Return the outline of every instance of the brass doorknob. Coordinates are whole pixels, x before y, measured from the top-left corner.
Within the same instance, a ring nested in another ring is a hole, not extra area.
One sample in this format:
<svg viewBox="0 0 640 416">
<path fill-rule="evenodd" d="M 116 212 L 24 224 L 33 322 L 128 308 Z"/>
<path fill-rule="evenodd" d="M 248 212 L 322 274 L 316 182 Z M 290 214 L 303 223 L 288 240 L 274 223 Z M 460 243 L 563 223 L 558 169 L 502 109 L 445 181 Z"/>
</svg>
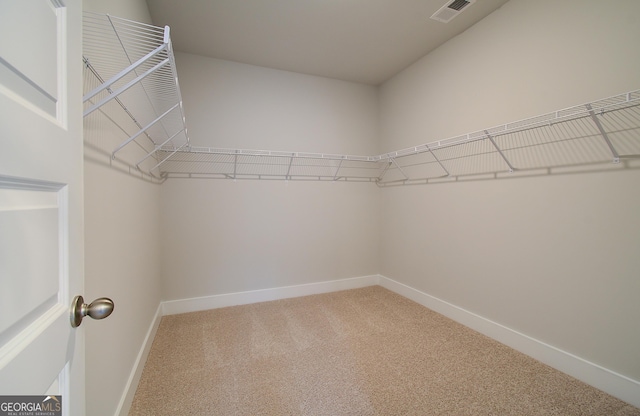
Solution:
<svg viewBox="0 0 640 416">
<path fill-rule="evenodd" d="M 105 297 L 96 299 L 88 305 L 84 303 L 84 300 L 82 296 L 76 296 L 73 301 L 71 307 L 71 326 L 75 328 L 81 324 L 84 317 L 88 316 L 94 319 L 103 319 L 109 316 L 113 312 L 114 306 L 114 302 L 110 299 Z"/>
</svg>

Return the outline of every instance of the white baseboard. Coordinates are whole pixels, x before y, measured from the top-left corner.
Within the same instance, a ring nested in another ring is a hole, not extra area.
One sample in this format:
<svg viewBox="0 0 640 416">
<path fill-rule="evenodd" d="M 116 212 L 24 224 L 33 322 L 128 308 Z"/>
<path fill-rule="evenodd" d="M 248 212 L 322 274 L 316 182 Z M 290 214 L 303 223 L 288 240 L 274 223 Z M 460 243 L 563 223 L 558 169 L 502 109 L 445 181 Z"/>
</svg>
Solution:
<svg viewBox="0 0 640 416">
<path fill-rule="evenodd" d="M 599 389 L 636 407 L 640 407 L 640 382 L 612 371 L 567 352 L 535 339 L 459 307 L 413 288 L 383 276 L 379 276 L 379 284 L 384 287 L 485 335 L 573 377 Z"/>
<path fill-rule="evenodd" d="M 138 384 L 140 380 L 144 367 L 162 317 L 162 304 L 160 304 L 153 319 L 145 337 L 142 345 L 128 379 L 122 396 L 114 415 L 117 416 L 128 416 Z"/>
<path fill-rule="evenodd" d="M 163 315 L 169 315 L 192 312 L 267 301 L 325 293 L 358 288 L 375 285 L 379 284 L 379 275 L 367 276 L 299 285 L 265 289 L 201 297 L 168 301 L 163 302 Z"/>
</svg>

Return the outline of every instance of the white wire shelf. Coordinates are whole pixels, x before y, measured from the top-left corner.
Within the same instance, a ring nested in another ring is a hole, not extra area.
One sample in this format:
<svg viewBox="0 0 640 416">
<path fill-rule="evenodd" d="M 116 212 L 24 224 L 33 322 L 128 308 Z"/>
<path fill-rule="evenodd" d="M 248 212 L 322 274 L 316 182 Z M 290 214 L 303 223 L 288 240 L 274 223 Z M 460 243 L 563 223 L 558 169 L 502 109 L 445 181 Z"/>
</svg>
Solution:
<svg viewBox="0 0 640 416">
<path fill-rule="evenodd" d="M 640 157 L 640 89 L 593 102 L 459 136 L 375 156 L 365 156 L 258 150 L 163 146 L 158 153 L 167 160 L 162 167 L 162 176 L 178 178 L 201 177 L 225 179 L 325 180 L 364 181 L 374 182 L 381 186 L 442 181 L 489 174 L 498 174 L 533 171 L 544 169 L 578 166 L 590 166 L 607 162 L 620 163 L 621 159 Z"/>
<path fill-rule="evenodd" d="M 238 149 L 221 149 L 198 147 L 191 147 L 187 149 L 177 149 L 163 148 L 160 153 L 172 154 L 163 167 L 165 175 L 169 177 L 207 177 L 227 179 L 315 180 L 328 180 L 375 181 L 379 177 L 381 165 L 370 156 L 347 155 Z"/>
<path fill-rule="evenodd" d="M 104 156 L 110 165 L 146 179 L 161 182 L 168 178 L 197 178 L 275 180 L 357 181 L 374 182 L 380 186 L 438 182 L 485 176 L 505 175 L 578 166 L 591 166 L 610 162 L 626 168 L 628 159 L 640 157 L 640 89 L 635 91 L 458 136 L 374 156 L 259 150 L 210 148 L 190 146 L 168 27 L 162 28 L 110 16 L 85 12 L 83 22 L 85 144 L 88 151 Z"/>
<path fill-rule="evenodd" d="M 163 162 L 157 153 L 160 148 L 167 145 L 177 148 L 187 146 L 189 142 L 182 101 L 168 27 L 162 28 L 107 15 L 85 12 L 83 16 L 83 61 L 85 65 L 85 94 L 83 98 L 85 120 L 91 118 L 106 117 L 119 126 L 126 134 L 121 141 L 108 150 L 113 160 L 119 158 L 124 163 L 156 178 L 160 178 L 160 166 Z M 138 144 L 135 151 L 122 151 L 134 142 Z"/>
</svg>

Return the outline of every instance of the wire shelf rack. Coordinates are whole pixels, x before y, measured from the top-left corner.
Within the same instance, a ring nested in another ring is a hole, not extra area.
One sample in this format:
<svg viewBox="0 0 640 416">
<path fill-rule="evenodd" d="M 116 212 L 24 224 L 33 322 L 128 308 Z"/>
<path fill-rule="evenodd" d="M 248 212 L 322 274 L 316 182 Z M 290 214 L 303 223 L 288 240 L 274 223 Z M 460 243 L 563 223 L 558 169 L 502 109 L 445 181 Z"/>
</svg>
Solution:
<svg viewBox="0 0 640 416">
<path fill-rule="evenodd" d="M 99 124 L 96 119 L 107 118 L 117 125 L 124 134 L 123 140 L 109 148 L 100 148 L 104 152 L 108 152 L 113 160 L 117 158 L 123 163 L 157 179 L 161 178 L 160 166 L 164 162 L 157 153 L 163 145 L 178 148 L 188 146 L 189 142 L 182 101 L 168 27 L 163 28 L 102 14 L 84 12 L 83 17 L 83 61 L 85 65 L 85 91 L 83 96 L 85 124 Z M 128 147 L 134 147 L 137 151 L 131 151 Z M 131 146 L 133 142 L 139 146 Z"/>
<path fill-rule="evenodd" d="M 380 175 L 381 164 L 366 156 L 344 155 L 258 150 L 234 149 L 221 149 L 198 147 L 191 148 L 176 151 L 167 161 L 163 167 L 168 177 L 207 177 L 227 179 L 260 179 L 283 180 L 325 180 L 376 181 Z M 171 154 L 175 149 L 164 148 L 161 153 Z"/>
<path fill-rule="evenodd" d="M 388 160 L 389 170 L 376 182 L 381 186 L 401 184 L 438 182 L 489 174 L 493 175 L 546 170 L 579 166 L 592 166 L 609 162 L 618 164 L 625 159 L 640 158 L 640 89 L 600 100 L 451 138 L 381 155 L 373 159 Z"/>
<path fill-rule="evenodd" d="M 620 163 L 621 159 L 640 157 L 640 89 L 597 101 L 438 141 L 375 156 L 362 156 L 257 150 L 204 148 L 188 147 L 179 149 L 168 146 L 163 147 L 159 153 L 168 158 L 163 167 L 164 177 L 205 177 L 227 179 L 334 180 L 374 182 L 383 186 L 456 180 L 479 175 L 512 173 L 573 166 L 586 166 L 609 162 Z"/>
<path fill-rule="evenodd" d="M 450 181 L 485 175 L 504 175 L 577 166 L 591 166 L 609 162 L 625 166 L 627 159 L 640 158 L 640 89 L 588 103 L 454 137 L 374 156 L 197 147 L 190 146 L 168 27 L 163 28 L 105 15 L 85 12 L 83 58 L 85 66 L 84 108 L 86 149 L 108 157 L 108 164 L 159 183 L 169 178 L 199 178 L 273 180 L 351 181 L 373 182 L 381 186 Z"/>
</svg>

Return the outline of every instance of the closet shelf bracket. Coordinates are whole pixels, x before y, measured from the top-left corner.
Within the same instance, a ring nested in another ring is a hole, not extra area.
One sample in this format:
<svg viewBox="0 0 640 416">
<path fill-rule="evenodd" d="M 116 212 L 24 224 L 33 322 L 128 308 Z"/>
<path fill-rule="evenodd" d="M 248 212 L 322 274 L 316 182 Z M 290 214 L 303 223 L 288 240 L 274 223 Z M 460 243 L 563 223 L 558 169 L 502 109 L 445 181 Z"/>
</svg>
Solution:
<svg viewBox="0 0 640 416">
<path fill-rule="evenodd" d="M 587 110 L 598 130 L 600 134 L 603 138 L 607 145 L 613 156 L 613 163 L 620 163 L 620 157 L 613 144 L 609 138 L 607 133 L 603 127 L 600 121 L 593 110 L 591 104 L 586 104 L 585 106 Z M 604 112 L 602 109 L 601 113 L 604 114 Z"/>
<path fill-rule="evenodd" d="M 343 160 L 344 162 L 344 157 L 340 159 L 338 166 L 334 175 L 333 180 L 335 181 L 339 179 L 338 174 L 342 166 Z"/>
<path fill-rule="evenodd" d="M 179 104 L 176 104 L 143 128 L 116 147 L 112 153 L 112 157 L 115 159 L 116 153 L 124 148 L 128 144 L 134 140 L 140 135 L 145 132 L 161 120 L 166 116 L 172 111 L 177 108 Z"/>
<path fill-rule="evenodd" d="M 179 134 L 181 134 L 185 130 L 181 130 L 175 133 L 162 143 L 161 144 L 156 146 L 152 151 L 147 153 L 143 158 L 136 163 L 136 168 L 140 169 L 140 165 L 151 156 L 155 154 L 157 152 L 162 149 L 162 147 L 172 140 Z"/>
<path fill-rule="evenodd" d="M 516 170 L 515 169 L 510 162 L 506 157 L 493 138 L 488 131 L 489 130 L 484 130 L 486 136 L 490 141 L 509 168 L 509 172 L 512 173 Z"/>
<path fill-rule="evenodd" d="M 406 181 L 407 179 L 408 181 L 409 177 L 400 166 L 396 161 L 395 158 L 390 158 L 391 162 L 395 165 L 398 170 L 405 178 Z"/>
<path fill-rule="evenodd" d="M 425 144 L 426 149 L 427 149 L 434 159 L 444 171 L 445 173 L 446 174 L 441 177 L 446 177 L 450 176 L 450 173 L 449 172 L 436 155 L 431 149 L 428 144 Z"/>
<path fill-rule="evenodd" d="M 384 167 L 384 168 L 381 173 L 377 178 L 376 180 L 378 183 L 382 182 L 383 179 L 385 175 L 389 169 L 391 167 L 392 163 L 389 158 L 389 160 L 388 162 Z"/>
</svg>

